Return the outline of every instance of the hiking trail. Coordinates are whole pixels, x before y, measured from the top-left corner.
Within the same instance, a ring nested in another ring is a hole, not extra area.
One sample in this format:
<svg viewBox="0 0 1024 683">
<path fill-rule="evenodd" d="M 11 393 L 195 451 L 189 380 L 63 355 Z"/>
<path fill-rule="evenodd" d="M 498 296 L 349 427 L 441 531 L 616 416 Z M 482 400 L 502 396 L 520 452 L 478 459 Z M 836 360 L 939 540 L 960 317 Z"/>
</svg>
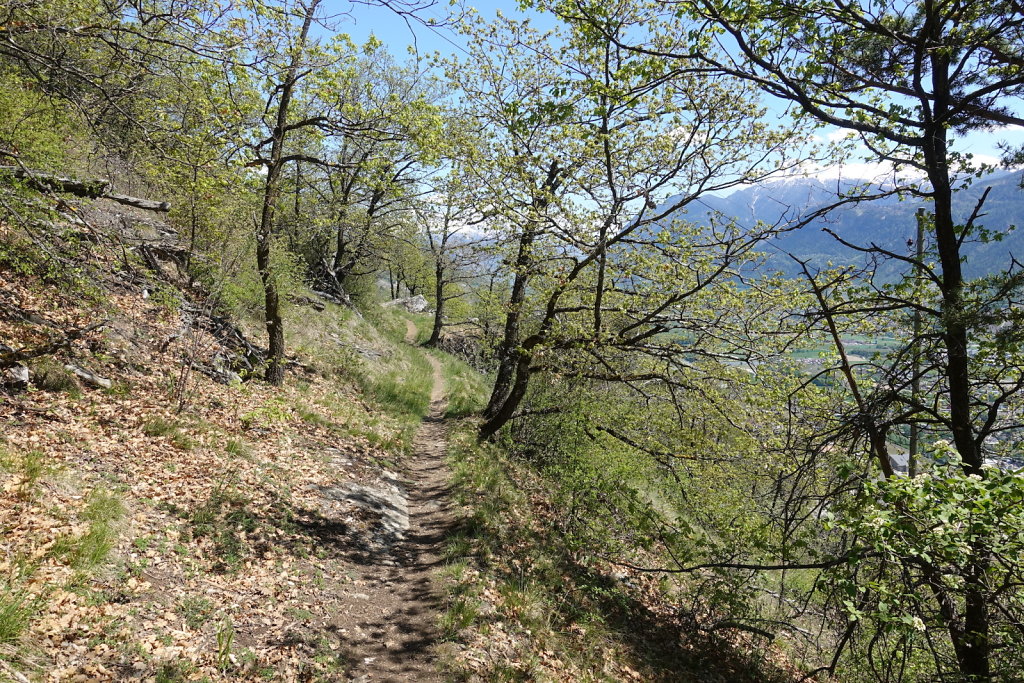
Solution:
<svg viewBox="0 0 1024 683">
<path fill-rule="evenodd" d="M 444 419 L 446 405 L 444 383 L 440 362 L 430 354 L 425 354 L 434 372 L 429 412 L 422 422 L 414 439 L 414 451 L 396 485 L 405 494 L 409 527 L 390 553 L 368 560 L 363 585 L 359 585 L 335 623 L 345 628 L 352 640 L 351 656 L 357 660 L 352 663 L 351 680 L 360 683 L 375 681 L 443 681 L 437 666 L 439 636 L 438 619 L 443 609 L 443 596 L 436 578 L 446 537 L 454 522 L 450 499 L 449 470 L 444 459 L 447 447 Z M 407 320 L 406 343 L 415 344 L 416 326 Z"/>
</svg>

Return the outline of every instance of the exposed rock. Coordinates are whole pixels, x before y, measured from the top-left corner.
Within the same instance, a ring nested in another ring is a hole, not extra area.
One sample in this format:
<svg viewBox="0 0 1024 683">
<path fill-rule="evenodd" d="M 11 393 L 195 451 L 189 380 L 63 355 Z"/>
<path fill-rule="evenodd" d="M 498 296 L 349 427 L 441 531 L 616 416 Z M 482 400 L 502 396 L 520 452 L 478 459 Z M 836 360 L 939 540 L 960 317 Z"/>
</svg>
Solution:
<svg viewBox="0 0 1024 683">
<path fill-rule="evenodd" d="M 237 361 L 239 357 L 232 354 L 225 355 L 221 353 L 216 353 L 211 361 L 214 369 L 223 376 L 223 383 L 229 384 L 233 382 L 242 382 L 244 378 L 233 368 L 237 367 Z"/>
<path fill-rule="evenodd" d="M 342 292 L 340 296 L 326 292 L 317 290 L 311 290 L 313 294 L 326 301 L 340 305 L 351 307 L 351 302 L 348 296 Z"/>
<path fill-rule="evenodd" d="M 22 364 L 17 364 L 7 368 L 3 371 L 2 380 L 3 384 L 14 388 L 21 389 L 27 388 L 30 380 L 30 372 L 28 367 Z"/>
<path fill-rule="evenodd" d="M 438 346 L 442 350 L 452 355 L 459 357 L 477 370 L 484 371 L 487 364 L 484 354 L 484 349 L 479 339 L 471 336 L 450 333 L 441 335 Z"/>
<path fill-rule="evenodd" d="M 395 299 L 383 304 L 384 307 L 400 307 L 411 313 L 423 313 L 430 310 L 430 303 L 421 295 L 417 295 L 412 297 Z"/>
<path fill-rule="evenodd" d="M 371 348 L 363 347 L 348 343 L 344 341 L 337 335 L 332 333 L 330 336 L 338 346 L 351 349 L 364 358 L 370 360 L 374 360 L 391 355 L 383 351 Z"/>
<path fill-rule="evenodd" d="M 330 500 L 349 503 L 361 508 L 375 515 L 379 515 L 379 520 L 371 538 L 367 540 L 369 546 L 376 546 L 380 550 L 387 550 L 403 539 L 410 526 L 407 496 L 394 482 L 398 480 L 387 476 L 387 480 L 375 486 L 370 486 L 349 482 L 337 486 L 320 488 L 321 495 Z"/>
</svg>

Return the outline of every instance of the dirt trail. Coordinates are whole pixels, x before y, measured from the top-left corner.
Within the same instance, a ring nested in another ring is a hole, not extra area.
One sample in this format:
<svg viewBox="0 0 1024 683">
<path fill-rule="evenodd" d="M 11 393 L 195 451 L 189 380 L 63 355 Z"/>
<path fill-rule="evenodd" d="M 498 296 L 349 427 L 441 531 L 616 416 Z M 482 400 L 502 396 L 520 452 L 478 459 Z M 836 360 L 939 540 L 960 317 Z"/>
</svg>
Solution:
<svg viewBox="0 0 1024 683">
<path fill-rule="evenodd" d="M 449 472 L 444 460 L 446 437 L 443 419 L 445 409 L 444 384 L 440 364 L 434 357 L 426 355 L 433 369 L 433 384 L 429 414 L 421 424 L 414 441 L 414 454 L 402 475 L 402 486 L 408 498 L 409 528 L 404 539 L 389 557 L 382 556 L 373 566 L 367 566 L 363 575 L 366 579 L 346 611 L 347 631 L 363 641 L 353 644 L 349 655 L 355 659 L 351 681 L 404 681 L 427 682 L 444 680 L 437 668 L 437 646 L 440 634 L 437 623 L 443 604 L 435 573 L 441 562 L 441 551 L 454 519 L 450 505 Z M 415 324 L 407 320 L 407 342 L 414 343 L 416 335 Z"/>
</svg>

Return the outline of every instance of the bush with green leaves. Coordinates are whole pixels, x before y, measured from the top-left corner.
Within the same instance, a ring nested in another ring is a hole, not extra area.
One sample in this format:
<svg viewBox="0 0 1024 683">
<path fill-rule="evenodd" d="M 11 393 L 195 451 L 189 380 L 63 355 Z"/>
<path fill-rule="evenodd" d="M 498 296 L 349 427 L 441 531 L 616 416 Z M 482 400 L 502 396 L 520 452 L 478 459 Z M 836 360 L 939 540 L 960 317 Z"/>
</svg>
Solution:
<svg viewBox="0 0 1024 683">
<path fill-rule="evenodd" d="M 917 668 L 921 677 L 957 677 L 957 648 L 968 646 L 963 633 L 949 630 L 949 623 L 962 626 L 965 610 L 983 608 L 988 614 L 989 638 L 997 654 L 994 672 L 1002 680 L 1015 680 L 1024 669 L 1024 498 L 1024 473 L 987 468 L 984 476 L 964 473 L 957 451 L 944 441 L 935 444 L 929 456 L 937 464 L 929 471 L 914 477 L 899 476 L 867 481 L 858 497 L 848 506 L 834 509 L 830 530 L 857 538 L 860 557 L 849 565 L 841 565 L 827 574 L 827 582 L 838 589 L 849 622 L 876 636 L 866 640 L 851 658 L 882 673 L 892 667 Z M 978 565 L 985 566 L 983 605 L 969 605 L 968 574 Z"/>
</svg>

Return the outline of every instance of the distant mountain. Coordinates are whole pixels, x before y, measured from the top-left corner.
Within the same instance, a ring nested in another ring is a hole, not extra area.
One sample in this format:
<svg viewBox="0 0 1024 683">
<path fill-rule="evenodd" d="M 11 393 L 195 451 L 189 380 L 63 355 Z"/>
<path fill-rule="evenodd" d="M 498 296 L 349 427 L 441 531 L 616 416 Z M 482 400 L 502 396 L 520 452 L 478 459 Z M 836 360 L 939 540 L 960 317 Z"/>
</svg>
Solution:
<svg viewBox="0 0 1024 683">
<path fill-rule="evenodd" d="M 786 254 L 791 253 L 816 265 L 862 263 L 865 256 L 844 246 L 822 229 L 827 227 L 848 242 L 864 246 L 874 243 L 902 254 L 911 254 L 916 230 L 915 209 L 928 204 L 916 200 L 892 197 L 835 209 L 826 217 L 797 230 L 779 235 L 762 248 L 769 258 L 769 267 L 793 274 L 798 267 Z M 1006 268 L 1013 254 L 1024 261 L 1024 193 L 1020 186 L 1022 174 L 1018 171 L 1001 171 L 975 181 L 973 186 L 956 194 L 955 214 L 958 222 L 964 222 L 974 209 L 985 188 L 992 187 L 978 223 L 995 232 L 1002 233 L 1002 240 L 985 243 L 975 242 L 965 245 L 965 275 L 974 277 Z M 834 201 L 838 191 L 851 188 L 854 183 L 825 182 L 814 178 L 791 178 L 742 189 L 726 197 L 707 197 L 679 212 L 680 219 L 704 225 L 716 214 L 735 219 L 742 225 L 751 226 L 759 220 L 772 224 L 806 215 Z M 899 266 L 892 263 L 882 275 L 888 279 L 899 273 Z M 1009 230 L 1013 225 L 1020 226 L 1020 230 Z"/>
</svg>

